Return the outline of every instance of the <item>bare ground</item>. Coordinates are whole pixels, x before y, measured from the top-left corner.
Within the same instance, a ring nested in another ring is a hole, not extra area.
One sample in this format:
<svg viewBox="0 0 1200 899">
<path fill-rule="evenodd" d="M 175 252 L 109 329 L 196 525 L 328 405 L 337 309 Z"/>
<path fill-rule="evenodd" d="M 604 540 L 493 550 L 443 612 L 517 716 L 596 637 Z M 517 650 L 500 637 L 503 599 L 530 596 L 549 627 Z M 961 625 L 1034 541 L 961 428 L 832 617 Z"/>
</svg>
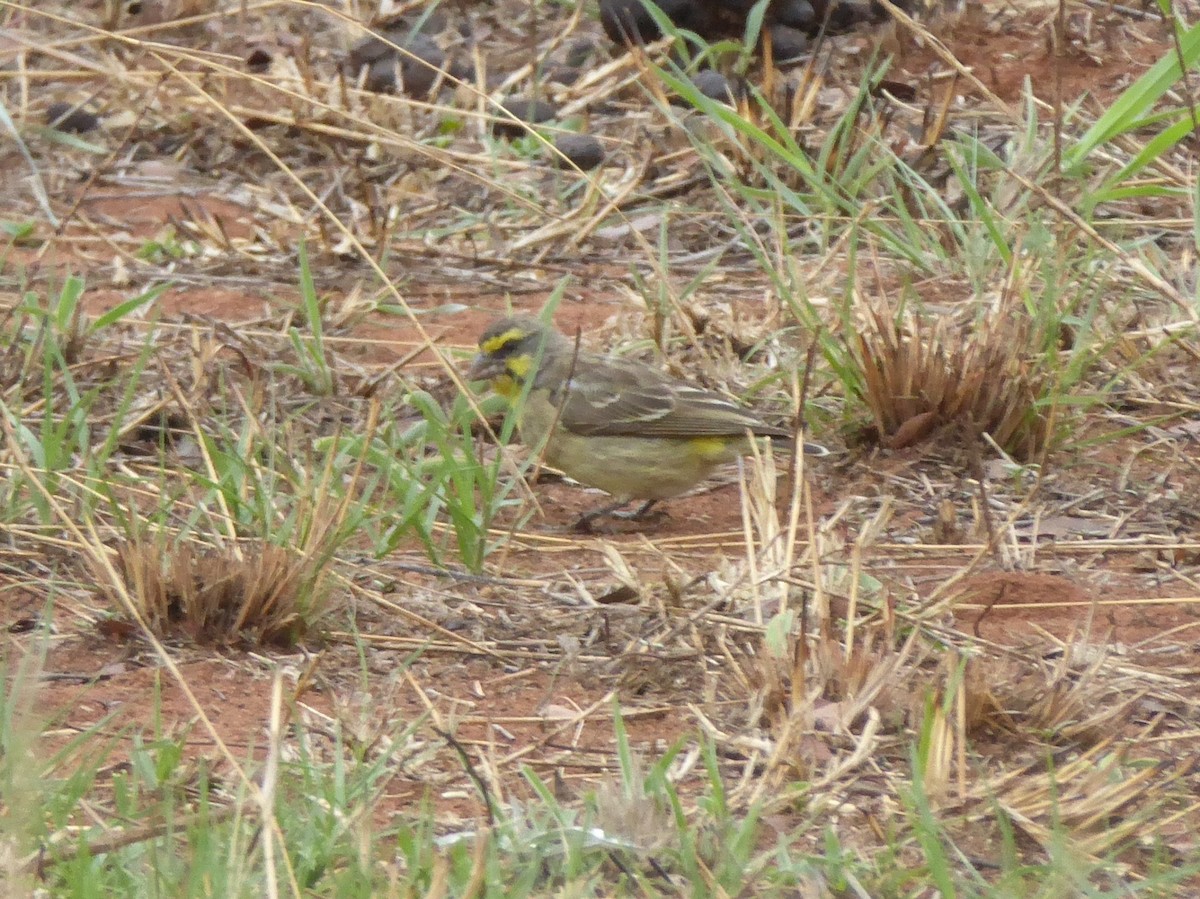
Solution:
<svg viewBox="0 0 1200 899">
<path fill-rule="evenodd" d="M 806 710 L 789 707 L 790 664 L 762 660 L 760 600 L 744 582 L 747 543 L 735 475 L 672 504 L 664 522 L 581 539 L 565 526 L 601 498 L 563 482 L 536 485 L 537 512 L 490 557 L 481 578 L 441 576 L 414 545 L 377 561 L 345 560 L 339 606 L 304 652 L 167 643 L 190 697 L 136 632 L 112 631 L 108 609 L 82 584 L 51 602 L 31 573 L 53 565 L 10 540 L 0 615 L 12 657 L 45 649 L 37 695 L 51 747 L 100 722 L 118 745 L 148 721 L 185 740 L 197 763 L 223 765 L 196 707 L 239 759 L 264 751 L 272 672 L 280 665 L 293 689 L 293 711 L 318 753 L 334 753 L 337 730 L 370 745 L 401 722 L 414 724 L 377 808 L 379 820 L 428 799 L 446 830 L 480 818 L 483 801 L 459 753 L 464 750 L 500 799 L 530 798 L 519 767 L 531 764 L 570 801 L 614 773 L 614 698 L 638 752 L 654 759 L 678 740 L 716 739 L 737 802 L 768 801 L 768 825 L 783 834 L 821 812 L 851 845 L 870 846 L 891 814 L 926 694 L 945 696 L 957 660 L 967 659 L 968 694 L 945 727 L 966 738 L 931 791 L 979 855 L 988 856 L 987 796 L 1022 814 L 1033 842 L 1059 813 L 1101 854 L 1118 844 L 1135 870 L 1147 841 L 1100 839 L 1158 809 L 1157 837 L 1182 860 L 1197 853 L 1197 648 L 1200 644 L 1200 544 L 1193 498 L 1200 489 L 1194 437 L 1153 441 L 1140 432 L 1050 460 L 1043 484 L 1002 477 L 981 490 L 954 438 L 891 450 L 856 443 L 829 418 L 816 435 L 839 452 L 806 466 L 802 536 L 795 548 L 809 603 L 826 606 L 825 632 L 811 635 Z M 40 221 L 39 241 L 8 251 L 6 292 L 56 284 L 67 271 L 85 276 L 93 315 L 155 282 L 172 281 L 157 310 L 183 334 L 236 332 L 264 344 L 278 337 L 297 296 L 295 244 L 305 237 L 326 308 L 351 310 L 329 330 L 329 347 L 348 372 L 447 391 L 451 382 L 408 317 L 341 305 L 380 290 L 361 253 L 365 246 L 439 348 L 467 352 L 484 322 L 507 307 L 536 312 L 562 277 L 571 279 L 556 321 L 601 346 L 642 334 L 646 309 L 630 271 L 650 272 L 630 231 L 555 191 L 567 176 L 521 156 L 494 163 L 510 180 L 481 182 L 421 156 L 392 135 L 426 134 L 436 116 L 413 103 L 338 87 L 334 64 L 354 36 L 347 23 L 310 7 L 240 14 L 197 5 L 194 24 L 122 22 L 123 41 L 29 10 L 6 10 L 7 105 L 31 143 L 61 228 L 51 230 L 16 173 L 28 170 L 10 143 L 4 153 L 3 219 Z M 1053 51 L 1050 6 L 950 19 L 934 29 L 959 65 L 960 110 L 1020 104 L 1027 78 L 1041 101 L 1101 109 L 1172 46 L 1161 23 L 1073 5 L 1069 47 Z M 678 134 L 662 125 L 638 89 L 615 89 L 621 69 L 604 84 L 554 90 L 611 149 L 604 179 L 637 225 L 641 198 L 681 195 L 668 266 L 676 291 L 704 264 L 685 260 L 726 236 L 704 222 L 713 194 Z M 830 105 L 876 45 L 901 51 L 888 77 L 915 87 L 918 105 L 935 104 L 954 67 L 896 27 L 835 38 L 825 76 Z M 686 303 L 711 315 L 714 332 L 762 334 L 779 320 L 752 260 L 730 256 Z M 52 100 L 86 98 L 105 111 L 99 156 L 48 142 L 34 127 Z M 1097 819 L 1072 818 L 1072 804 L 1093 797 L 1108 757 L 1150 760 L 1145 792 L 1116 796 Z M 525 17 L 478 10 L 475 35 L 500 74 L 528 43 Z M 847 261 L 798 247 L 795 258 L 815 297 L 839 292 Z M 268 47 L 275 77 L 296 76 L 284 95 L 239 74 L 252 47 Z M 859 598 L 846 579 L 813 592 L 813 574 L 842 568 L 869 573 L 880 588 Z M 1063 809 L 1040 806 L 1046 757 L 1056 759 Z M 772 799 L 781 785 L 805 779 L 820 787 L 801 808 Z M 181 258 L 138 258 L 148 240 L 195 242 Z M 344 234 L 267 152 L 277 154 L 349 230 Z M 470 117 L 456 165 L 485 159 Z M 570 22 L 570 35 L 602 41 L 597 22 Z M 685 796 L 705 779 L 696 766 L 679 771 Z M 962 285 L 916 284 L 957 303 Z M 1176 403 L 1163 429 L 1195 423 Z M 1147 419 L 1161 411 L 1140 395 L 1132 413 Z M 46 44 L 34 55 L 22 35 L 37 34 Z M 647 200 L 651 243 L 660 220 Z M 887 289 L 888 267 L 868 287 Z M 419 236 L 441 224 L 440 242 Z"/>
</svg>

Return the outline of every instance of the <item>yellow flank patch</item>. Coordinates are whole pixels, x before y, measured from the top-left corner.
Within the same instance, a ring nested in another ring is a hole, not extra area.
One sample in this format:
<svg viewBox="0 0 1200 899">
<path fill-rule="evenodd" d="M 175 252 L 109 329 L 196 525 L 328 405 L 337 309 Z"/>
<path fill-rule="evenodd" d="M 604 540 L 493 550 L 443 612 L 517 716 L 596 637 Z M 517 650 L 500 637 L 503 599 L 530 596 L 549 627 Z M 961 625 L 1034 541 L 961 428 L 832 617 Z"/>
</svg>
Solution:
<svg viewBox="0 0 1200 899">
<path fill-rule="evenodd" d="M 730 438 L 719 436 L 711 437 L 698 437 L 688 440 L 688 448 L 702 459 L 721 459 L 725 454 L 730 442 Z"/>
<path fill-rule="evenodd" d="M 500 350 L 509 343 L 527 336 L 526 332 L 516 328 L 512 328 L 500 334 L 483 341 L 480 345 L 480 350 L 485 356 L 494 354 Z"/>
</svg>

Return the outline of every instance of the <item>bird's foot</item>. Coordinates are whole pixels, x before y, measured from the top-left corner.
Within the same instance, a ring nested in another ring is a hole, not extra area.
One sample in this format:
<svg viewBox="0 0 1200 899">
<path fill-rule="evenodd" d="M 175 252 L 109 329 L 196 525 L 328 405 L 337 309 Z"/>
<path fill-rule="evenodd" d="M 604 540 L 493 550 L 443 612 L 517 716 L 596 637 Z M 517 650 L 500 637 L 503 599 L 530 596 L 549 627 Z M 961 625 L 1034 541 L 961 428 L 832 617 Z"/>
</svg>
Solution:
<svg viewBox="0 0 1200 899">
<path fill-rule="evenodd" d="M 653 507 L 657 501 L 652 499 L 647 501 L 635 510 L 625 510 L 624 507 L 628 505 L 629 501 L 622 501 L 607 505 L 583 514 L 574 524 L 572 529 L 579 533 L 588 534 L 597 534 L 596 523 L 599 519 L 608 517 L 625 521 L 646 522 L 658 522 L 667 516 L 667 511 L 660 509 L 654 510 Z"/>
<path fill-rule="evenodd" d="M 658 500 L 650 499 L 634 510 L 624 511 L 614 509 L 610 514 L 615 518 L 631 521 L 658 521 L 667 516 L 667 512 L 663 509 L 653 509 Z"/>
</svg>

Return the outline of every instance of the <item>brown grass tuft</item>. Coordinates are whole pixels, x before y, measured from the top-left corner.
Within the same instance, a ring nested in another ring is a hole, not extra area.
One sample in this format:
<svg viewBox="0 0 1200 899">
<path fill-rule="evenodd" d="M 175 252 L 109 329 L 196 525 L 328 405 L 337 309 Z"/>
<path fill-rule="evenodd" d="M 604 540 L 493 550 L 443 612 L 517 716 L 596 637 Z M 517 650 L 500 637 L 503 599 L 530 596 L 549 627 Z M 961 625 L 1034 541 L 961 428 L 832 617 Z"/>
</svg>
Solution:
<svg viewBox="0 0 1200 899">
<path fill-rule="evenodd" d="M 313 560 L 283 547 L 267 544 L 210 549 L 199 553 L 187 544 L 166 548 L 146 539 L 122 542 L 116 549 L 117 558 L 114 566 L 132 603 L 151 630 L 159 636 L 182 633 L 200 643 L 223 643 L 249 640 L 263 645 L 292 646 L 304 636 L 323 608 L 323 575 Z M 100 576 L 101 593 L 115 604 L 119 588 Z"/>
<path fill-rule="evenodd" d="M 944 318 L 930 324 L 915 317 L 906 325 L 887 308 L 872 308 L 860 333 L 853 338 L 852 351 L 862 370 L 863 398 L 871 412 L 881 443 L 894 449 L 920 442 L 940 426 L 959 425 L 971 433 L 987 433 L 1002 448 L 1020 460 L 1031 460 L 1046 445 L 1050 420 L 1036 405 L 1047 389 L 1047 378 L 1032 359 L 1029 348 L 1038 345 L 1027 322 L 1005 314 L 987 317 L 968 329 Z"/>
<path fill-rule="evenodd" d="M 1186 795 L 1186 788 L 1180 781 L 1185 766 L 1167 762 L 1131 761 L 1122 749 L 1107 743 L 1077 757 L 1057 763 L 1043 757 L 1030 762 L 1026 769 L 980 783 L 975 790 L 981 815 L 991 815 L 996 805 L 1004 810 L 1014 826 L 1048 851 L 1061 844 L 1063 831 L 1070 835 L 1069 851 L 1092 860 L 1114 855 L 1135 842 L 1170 805 Z M 1147 789 L 1152 782 L 1158 789 Z"/>
</svg>

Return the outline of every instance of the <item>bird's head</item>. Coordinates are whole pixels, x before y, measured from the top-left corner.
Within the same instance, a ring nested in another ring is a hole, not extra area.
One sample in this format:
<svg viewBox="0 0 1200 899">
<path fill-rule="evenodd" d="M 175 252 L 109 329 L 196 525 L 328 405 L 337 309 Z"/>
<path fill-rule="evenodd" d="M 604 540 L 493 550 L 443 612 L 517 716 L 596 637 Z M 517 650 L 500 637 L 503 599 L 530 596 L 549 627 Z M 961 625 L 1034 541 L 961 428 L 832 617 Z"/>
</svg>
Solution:
<svg viewBox="0 0 1200 899">
<path fill-rule="evenodd" d="M 468 381 L 488 381 L 496 392 L 508 398 L 517 396 L 528 379 L 536 374 L 540 364 L 549 354 L 556 353 L 566 344 L 566 338 L 547 324 L 535 318 L 524 316 L 516 316 L 497 320 L 485 330 L 479 340 L 479 350 L 465 376 Z"/>
</svg>

